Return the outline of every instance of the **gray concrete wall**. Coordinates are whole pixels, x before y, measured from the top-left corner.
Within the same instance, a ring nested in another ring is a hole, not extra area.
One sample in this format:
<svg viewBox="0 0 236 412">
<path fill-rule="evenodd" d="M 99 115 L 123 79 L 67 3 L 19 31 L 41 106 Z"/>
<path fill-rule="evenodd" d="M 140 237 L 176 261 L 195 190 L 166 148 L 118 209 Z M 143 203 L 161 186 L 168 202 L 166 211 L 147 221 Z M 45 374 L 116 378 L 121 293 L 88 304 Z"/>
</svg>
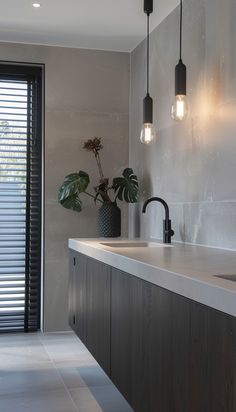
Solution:
<svg viewBox="0 0 236 412">
<path fill-rule="evenodd" d="M 68 257 L 67 242 L 69 237 L 92 237 L 97 236 L 97 209 L 94 205 L 92 200 L 83 197 L 84 209 L 81 214 L 63 209 L 57 202 L 58 187 L 66 174 L 81 169 L 89 172 L 92 178 L 92 184 L 96 184 L 97 174 L 95 162 L 91 154 L 82 150 L 83 141 L 94 136 L 103 136 L 104 149 L 102 156 L 104 171 L 107 176 L 113 176 L 119 174 L 128 163 L 129 59 L 129 54 L 119 53 L 50 47 L 0 43 L 0 52 L 1 60 L 28 62 L 45 63 L 45 89 L 46 119 L 45 152 L 45 264 L 44 291 L 44 326 L 46 331 L 67 330 L 67 303 Z M 123 207 L 123 234 L 126 234 L 127 222 L 127 208 Z"/>
<path fill-rule="evenodd" d="M 186 0 L 184 4 L 184 20 L 183 59 L 188 68 L 188 92 L 191 109 L 191 115 L 185 123 L 176 123 L 171 120 L 170 109 L 174 94 L 174 68 L 178 60 L 178 43 L 179 9 L 175 9 L 151 34 L 151 60 L 150 64 L 151 78 L 150 84 L 151 94 L 154 100 L 154 110 L 155 124 L 158 131 L 158 142 L 149 148 L 140 143 L 139 138 L 142 121 L 142 99 L 145 94 L 145 67 L 146 59 L 145 44 L 141 43 L 132 53 L 131 58 L 130 138 L 130 163 L 137 172 L 142 184 L 141 201 L 153 195 L 162 196 L 169 204 L 174 228 L 176 232 L 175 239 L 179 241 L 203 244 L 226 248 L 236 248 L 236 114 L 236 50 L 235 46 L 236 30 L 236 4 L 234 0 Z M 152 204 L 144 217 L 140 213 L 140 205 L 130 208 L 130 235 L 150 236 L 157 238 L 161 237 L 163 212 L 160 205 Z"/>
</svg>

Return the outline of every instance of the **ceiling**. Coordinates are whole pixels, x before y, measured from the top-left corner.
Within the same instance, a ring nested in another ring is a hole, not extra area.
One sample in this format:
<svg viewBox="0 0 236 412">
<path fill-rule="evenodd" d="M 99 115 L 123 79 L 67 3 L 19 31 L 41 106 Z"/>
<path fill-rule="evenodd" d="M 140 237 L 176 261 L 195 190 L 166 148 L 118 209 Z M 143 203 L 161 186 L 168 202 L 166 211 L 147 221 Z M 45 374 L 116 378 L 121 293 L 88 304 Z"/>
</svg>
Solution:
<svg viewBox="0 0 236 412">
<path fill-rule="evenodd" d="M 32 7 L 32 3 L 37 0 L 6 0 L 1 2 L 0 23 L 0 41 L 50 45 L 70 47 L 122 51 L 128 52 L 134 49 L 145 36 L 146 30 L 146 22 L 143 10 L 143 0 L 38 0 L 42 7 L 36 9 Z M 151 29 L 155 28 L 178 4 L 179 0 L 154 0 L 154 12 L 150 18 Z"/>
</svg>

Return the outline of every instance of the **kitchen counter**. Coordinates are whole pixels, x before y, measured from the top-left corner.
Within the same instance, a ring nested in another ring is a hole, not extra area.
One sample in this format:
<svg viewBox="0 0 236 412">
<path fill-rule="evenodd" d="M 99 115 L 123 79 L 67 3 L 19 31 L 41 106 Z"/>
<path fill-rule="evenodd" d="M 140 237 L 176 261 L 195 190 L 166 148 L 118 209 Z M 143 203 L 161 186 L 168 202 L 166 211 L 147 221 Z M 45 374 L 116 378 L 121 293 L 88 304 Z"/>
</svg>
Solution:
<svg viewBox="0 0 236 412">
<path fill-rule="evenodd" d="M 177 243 L 173 243 L 171 246 L 160 244 L 156 247 L 123 247 L 119 248 L 101 244 L 104 243 L 118 243 L 123 241 L 132 242 L 134 241 L 120 240 L 117 241 L 105 239 L 69 239 L 69 248 L 111 266 L 163 288 L 233 316 L 236 317 L 236 282 L 215 277 L 219 275 L 236 275 L 236 251 L 232 251 Z"/>
</svg>

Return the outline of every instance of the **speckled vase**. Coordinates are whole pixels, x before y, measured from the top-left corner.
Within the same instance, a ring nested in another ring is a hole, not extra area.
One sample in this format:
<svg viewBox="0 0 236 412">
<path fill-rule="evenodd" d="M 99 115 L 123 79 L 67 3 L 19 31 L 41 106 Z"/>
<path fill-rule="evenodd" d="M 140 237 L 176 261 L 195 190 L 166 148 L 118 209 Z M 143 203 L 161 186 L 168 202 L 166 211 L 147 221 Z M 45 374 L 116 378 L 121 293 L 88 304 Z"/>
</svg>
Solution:
<svg viewBox="0 0 236 412">
<path fill-rule="evenodd" d="M 117 204 L 112 202 L 104 202 L 102 206 L 100 207 L 98 215 L 98 224 L 99 236 L 102 237 L 119 237 L 121 234 L 121 211 Z"/>
</svg>

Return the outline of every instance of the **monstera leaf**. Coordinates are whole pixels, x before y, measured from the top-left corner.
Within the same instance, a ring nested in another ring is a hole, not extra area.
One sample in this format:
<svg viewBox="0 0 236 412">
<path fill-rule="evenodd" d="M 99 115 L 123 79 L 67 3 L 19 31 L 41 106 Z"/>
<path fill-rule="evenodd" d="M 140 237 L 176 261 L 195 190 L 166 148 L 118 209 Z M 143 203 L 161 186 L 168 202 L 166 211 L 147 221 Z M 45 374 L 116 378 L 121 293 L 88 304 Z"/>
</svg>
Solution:
<svg viewBox="0 0 236 412">
<path fill-rule="evenodd" d="M 82 210 L 82 203 L 79 194 L 85 192 L 88 186 L 89 182 L 89 177 L 87 173 L 82 171 L 77 172 L 79 173 L 73 173 L 65 177 L 64 181 L 62 185 L 59 190 L 58 199 L 60 204 L 64 207 L 79 212 Z"/>
<path fill-rule="evenodd" d="M 73 210 L 79 212 L 81 212 L 82 208 L 82 202 L 78 194 L 73 194 L 75 195 L 70 196 L 67 198 L 63 199 L 59 201 L 61 205 L 65 208 Z"/>
<path fill-rule="evenodd" d="M 131 168 L 126 168 L 123 173 L 123 177 L 114 178 L 113 181 L 113 186 L 112 186 L 115 192 L 117 198 L 121 201 L 125 200 L 128 203 L 133 203 L 137 202 L 138 198 L 139 189 L 137 176 L 136 176 Z"/>
</svg>

